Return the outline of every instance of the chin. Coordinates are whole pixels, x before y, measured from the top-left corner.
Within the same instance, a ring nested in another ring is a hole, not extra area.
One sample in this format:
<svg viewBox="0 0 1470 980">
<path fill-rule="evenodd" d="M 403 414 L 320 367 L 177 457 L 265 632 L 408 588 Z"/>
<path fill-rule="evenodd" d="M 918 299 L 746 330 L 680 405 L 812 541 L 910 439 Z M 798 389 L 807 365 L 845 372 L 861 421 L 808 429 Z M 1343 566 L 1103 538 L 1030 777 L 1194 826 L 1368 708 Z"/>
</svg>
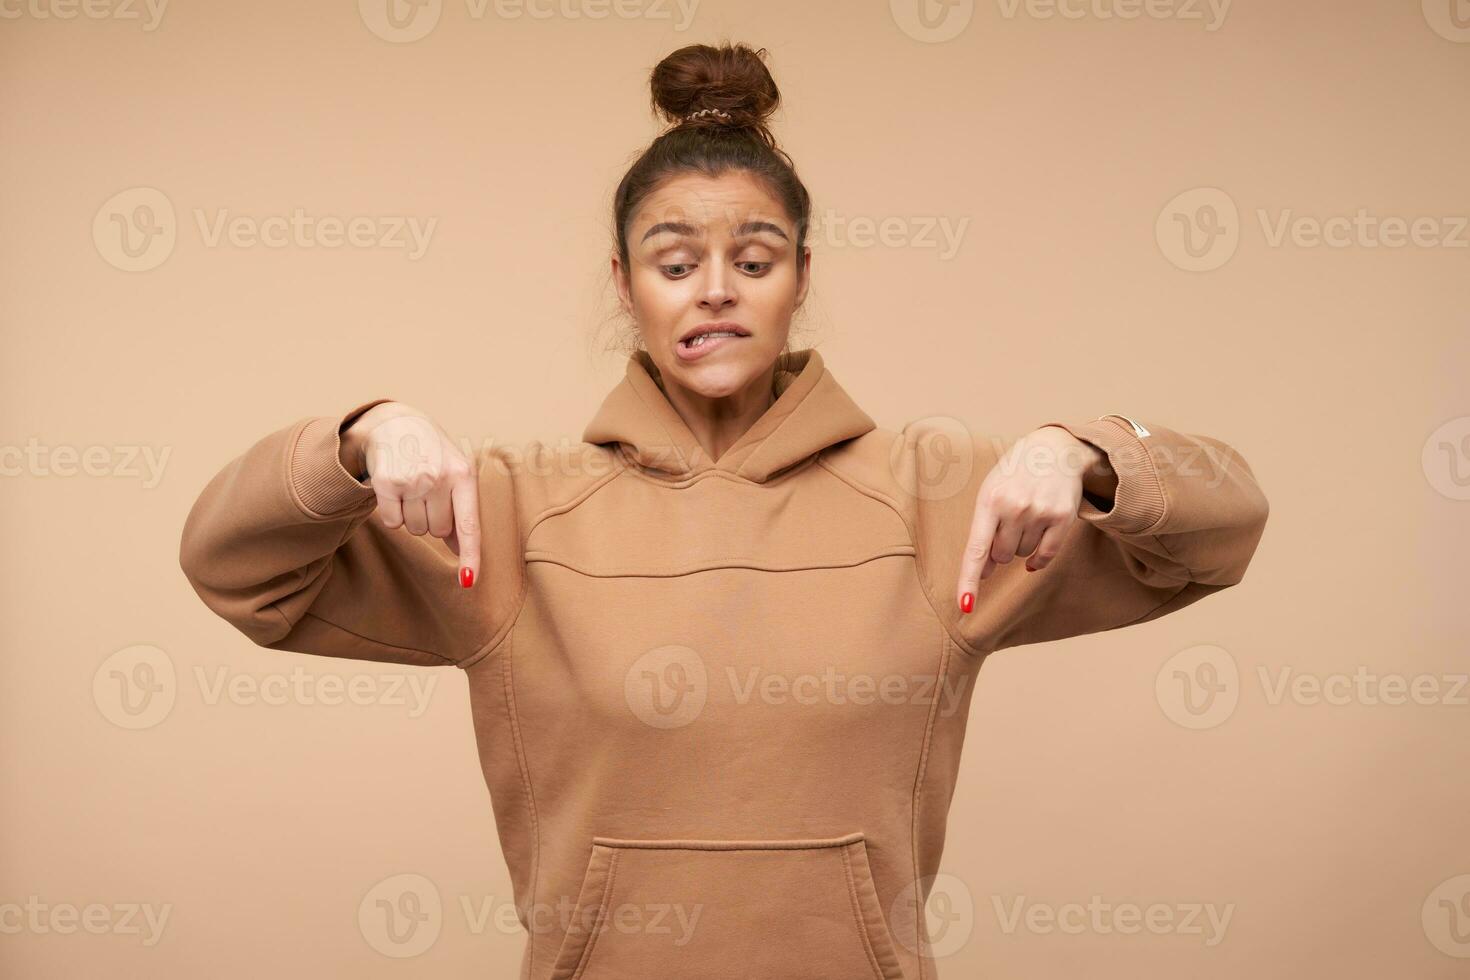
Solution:
<svg viewBox="0 0 1470 980">
<path fill-rule="evenodd" d="M 746 363 L 749 359 L 721 363 L 714 360 L 681 366 L 679 378 L 686 388 L 707 398 L 722 398 L 740 392 L 761 370 L 761 366 Z"/>
</svg>

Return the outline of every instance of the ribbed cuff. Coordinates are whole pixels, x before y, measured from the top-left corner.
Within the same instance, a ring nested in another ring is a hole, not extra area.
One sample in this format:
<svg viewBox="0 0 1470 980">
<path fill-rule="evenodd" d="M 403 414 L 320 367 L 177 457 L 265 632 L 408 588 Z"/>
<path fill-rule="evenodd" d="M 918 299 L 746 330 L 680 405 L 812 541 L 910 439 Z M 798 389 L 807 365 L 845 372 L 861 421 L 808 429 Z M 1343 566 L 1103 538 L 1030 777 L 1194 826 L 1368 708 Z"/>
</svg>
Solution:
<svg viewBox="0 0 1470 980">
<path fill-rule="evenodd" d="M 1166 508 L 1166 500 L 1157 467 L 1145 443 L 1123 419 L 1111 415 L 1088 421 L 1050 422 L 1044 424 L 1062 427 L 1078 439 L 1091 443 L 1105 453 L 1118 481 L 1111 511 L 1101 511 L 1084 498 L 1078 515 L 1102 529 L 1127 534 L 1144 533 L 1162 521 Z"/>
<path fill-rule="evenodd" d="M 314 417 L 306 422 L 300 431 L 292 451 L 289 474 L 290 483 L 298 503 L 309 516 L 320 519 L 336 516 L 354 509 L 376 496 L 370 484 L 360 481 L 343 467 L 340 458 L 341 447 L 340 432 L 371 407 L 393 399 L 382 398 L 361 404 L 343 415 Z"/>
</svg>

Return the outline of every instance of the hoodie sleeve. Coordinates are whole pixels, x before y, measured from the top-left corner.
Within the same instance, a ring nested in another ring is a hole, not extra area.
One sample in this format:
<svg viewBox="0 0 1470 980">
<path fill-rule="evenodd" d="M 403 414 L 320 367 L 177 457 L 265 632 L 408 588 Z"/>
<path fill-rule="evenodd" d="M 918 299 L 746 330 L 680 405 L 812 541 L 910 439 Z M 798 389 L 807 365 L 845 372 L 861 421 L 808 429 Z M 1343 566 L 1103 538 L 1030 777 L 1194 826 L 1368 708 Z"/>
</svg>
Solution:
<svg viewBox="0 0 1470 980">
<path fill-rule="evenodd" d="M 1142 424 L 1119 414 L 1094 419 L 1051 422 L 1105 452 L 1119 480 L 1112 502 L 1086 495 L 1056 557 L 1043 569 L 1028 573 L 1020 556 L 980 582 L 973 612 L 961 613 L 953 598 L 980 486 L 1007 447 L 953 423 L 924 420 L 906 425 L 902 434 L 916 473 L 934 471 L 931 446 L 938 437 L 949 466 L 960 466 L 964 479 L 949 478 L 941 493 L 919 494 L 915 502 L 917 547 L 924 584 L 946 628 L 961 646 L 975 654 L 1117 628 L 1158 618 L 1241 581 L 1263 533 L 1268 514 L 1267 500 L 1244 458 L 1224 442 L 1207 436 L 1184 434 L 1152 422 Z"/>
<path fill-rule="evenodd" d="M 343 468 L 339 458 L 341 430 L 368 409 L 389 399 L 376 399 L 341 415 L 306 418 L 263 438 L 225 466 L 206 485 L 186 518 L 180 544 L 180 565 L 188 581 L 207 606 L 258 645 L 272 649 L 336 657 L 431 666 L 459 665 L 494 645 L 509 628 L 524 589 L 523 563 L 509 471 L 496 452 L 483 451 L 477 461 L 482 529 L 481 581 L 465 590 L 457 582 L 458 559 L 440 538 L 387 529 L 370 517 L 377 506 L 373 489 Z"/>
</svg>

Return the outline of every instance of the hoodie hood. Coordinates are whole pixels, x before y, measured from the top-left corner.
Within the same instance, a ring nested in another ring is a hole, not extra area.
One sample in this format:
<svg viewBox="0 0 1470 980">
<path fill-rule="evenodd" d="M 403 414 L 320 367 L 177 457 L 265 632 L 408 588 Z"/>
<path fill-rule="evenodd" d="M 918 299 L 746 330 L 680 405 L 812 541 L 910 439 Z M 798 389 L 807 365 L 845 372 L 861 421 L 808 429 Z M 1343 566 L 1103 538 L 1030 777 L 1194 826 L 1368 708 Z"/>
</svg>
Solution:
<svg viewBox="0 0 1470 980">
<path fill-rule="evenodd" d="M 716 460 L 710 458 L 666 396 L 660 372 L 647 351 L 639 350 L 628 357 L 624 379 L 609 393 L 583 433 L 584 442 L 620 445 L 626 458 L 644 468 L 676 478 L 686 478 L 713 469 L 759 483 L 837 443 L 873 431 L 875 423 L 840 386 L 815 349 L 807 348 L 783 354 L 777 361 L 774 382 L 777 399 L 743 435 Z"/>
</svg>

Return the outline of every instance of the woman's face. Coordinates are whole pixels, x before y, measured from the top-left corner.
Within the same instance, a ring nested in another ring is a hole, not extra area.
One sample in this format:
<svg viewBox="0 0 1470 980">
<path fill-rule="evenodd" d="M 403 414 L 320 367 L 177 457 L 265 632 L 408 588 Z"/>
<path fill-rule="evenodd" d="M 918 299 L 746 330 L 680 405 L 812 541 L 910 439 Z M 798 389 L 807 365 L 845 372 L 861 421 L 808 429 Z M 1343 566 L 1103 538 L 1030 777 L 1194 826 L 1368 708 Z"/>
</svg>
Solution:
<svg viewBox="0 0 1470 980">
<path fill-rule="evenodd" d="M 631 218 L 627 234 L 629 265 L 624 271 L 616 254 L 611 261 L 622 305 L 635 318 L 643 343 L 663 377 L 708 398 L 735 394 L 767 373 L 786 344 L 792 316 L 804 299 L 809 279 L 810 248 L 796 256 L 796 229 L 780 204 L 746 173 L 735 171 L 716 177 L 685 175 L 672 178 L 648 196 Z M 718 331 L 701 342 L 690 341 L 710 329 Z"/>
</svg>

